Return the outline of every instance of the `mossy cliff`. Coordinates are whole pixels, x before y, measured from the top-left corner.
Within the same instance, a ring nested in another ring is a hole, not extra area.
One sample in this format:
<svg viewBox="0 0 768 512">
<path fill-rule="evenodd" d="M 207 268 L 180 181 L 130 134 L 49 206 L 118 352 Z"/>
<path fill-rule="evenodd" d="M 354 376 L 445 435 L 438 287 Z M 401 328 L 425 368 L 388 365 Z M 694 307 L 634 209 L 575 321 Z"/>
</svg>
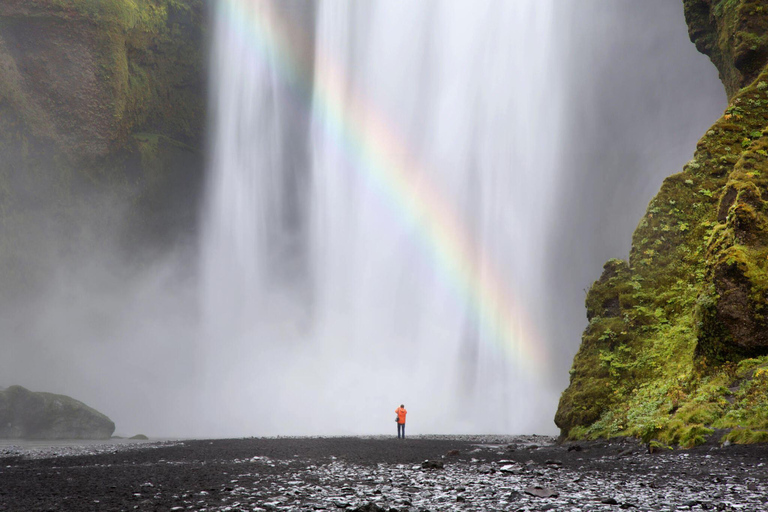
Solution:
<svg viewBox="0 0 768 512">
<path fill-rule="evenodd" d="M 768 0 L 684 0 L 691 39 L 717 66 L 731 101 L 726 111 L 697 144 L 694 157 L 681 172 L 667 178 L 635 230 L 628 262 L 614 259 L 606 263 L 602 276 L 590 287 L 586 302 L 589 323 L 573 363 L 570 386 L 563 392 L 555 420 L 563 435 L 570 438 L 629 436 L 692 447 L 712 435 L 743 443 L 768 439 L 768 68 Z"/>
<path fill-rule="evenodd" d="M 96 217 L 106 231 L 124 229 L 128 239 L 143 230 L 161 238 L 177 225 L 166 221 L 168 210 L 181 202 L 192 216 L 195 189 L 202 173 L 201 147 L 205 112 L 204 72 L 205 18 L 204 0 L 5 0 L 0 3 L 0 209 L 0 275 L 5 286 L 12 280 L 21 280 L 35 254 L 31 234 L 44 224 L 57 223 L 50 229 L 66 237 L 83 217 Z M 104 204 L 121 203 L 123 211 L 111 218 Z"/>
</svg>

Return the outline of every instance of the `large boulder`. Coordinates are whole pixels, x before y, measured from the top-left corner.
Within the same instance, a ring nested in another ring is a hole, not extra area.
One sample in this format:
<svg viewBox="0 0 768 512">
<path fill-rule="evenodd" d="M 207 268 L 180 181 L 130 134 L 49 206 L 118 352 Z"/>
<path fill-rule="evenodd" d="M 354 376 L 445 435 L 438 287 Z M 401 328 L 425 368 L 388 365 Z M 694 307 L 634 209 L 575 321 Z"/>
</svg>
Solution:
<svg viewBox="0 0 768 512">
<path fill-rule="evenodd" d="M 115 429 L 115 424 L 106 416 L 83 403 L 67 396 L 41 392 L 32 392 L 21 386 L 12 386 L 4 390 L 0 390 L 0 438 L 23 439 L 109 439 Z"/>
</svg>

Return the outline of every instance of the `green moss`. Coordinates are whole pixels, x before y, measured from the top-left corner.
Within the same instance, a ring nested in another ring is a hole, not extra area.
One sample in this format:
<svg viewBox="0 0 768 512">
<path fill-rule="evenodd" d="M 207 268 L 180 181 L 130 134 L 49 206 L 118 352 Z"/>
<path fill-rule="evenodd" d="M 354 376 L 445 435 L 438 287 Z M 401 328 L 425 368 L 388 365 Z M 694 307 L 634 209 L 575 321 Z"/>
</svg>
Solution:
<svg viewBox="0 0 768 512">
<path fill-rule="evenodd" d="M 765 65 L 768 54 L 768 41 L 766 37 L 768 25 L 768 10 L 761 0 L 684 0 L 685 13 L 691 39 L 700 51 L 709 56 L 718 69 L 728 94 L 732 96 L 750 83 Z"/>
<path fill-rule="evenodd" d="M 671 451 L 673 448 L 670 446 L 655 440 L 648 442 L 649 453 L 658 453 L 666 451 Z"/>
<path fill-rule="evenodd" d="M 747 429 L 738 428 L 731 431 L 720 439 L 722 442 L 729 441 L 735 444 L 745 444 L 768 443 L 768 431 L 758 431 Z"/>
<path fill-rule="evenodd" d="M 688 402 L 678 410 L 677 416 L 684 424 L 694 424 L 711 425 L 722 415 L 725 404 L 713 402 L 700 403 L 692 402 Z"/>
<path fill-rule="evenodd" d="M 690 425 L 679 419 L 674 419 L 667 424 L 663 430 L 658 433 L 658 440 L 664 444 L 673 445 L 677 445 L 683 448 L 689 448 L 706 443 L 708 437 L 714 433 L 714 429 L 706 427 L 700 424 L 696 424 Z"/>
<path fill-rule="evenodd" d="M 768 385 L 762 365 L 768 366 L 768 203 L 764 199 L 768 193 L 768 142 L 764 129 L 768 120 L 768 96 L 762 83 L 768 83 L 768 73 L 763 73 L 732 97 L 730 107 L 697 144 L 696 153 L 681 173 L 667 178 L 634 233 L 628 263 L 613 259 L 607 263 L 600 279 L 591 286 L 586 301 L 589 322 L 571 370 L 571 384 L 562 395 L 555 421 L 571 439 L 630 436 L 686 447 L 704 443 L 716 428 L 743 428 L 755 431 L 768 430 Z M 721 2 L 721 17 L 741 22 L 729 9 L 744 2 L 734 2 L 731 8 Z"/>
<path fill-rule="evenodd" d="M 84 67 L 85 74 L 97 78 L 83 93 L 88 96 L 81 106 L 58 101 L 59 112 L 40 107 L 50 100 L 47 89 L 25 87 L 25 68 L 18 55 L 0 52 L 0 155 L 0 282 L 4 290 L 34 289 L 36 280 L 46 279 L 51 257 L 32 243 L 54 231 L 58 238 L 72 240 L 65 250 L 73 252 L 93 241 L 80 220 L 98 218 L 99 228 L 130 240 L 137 232 L 166 235 L 172 222 L 190 222 L 184 226 L 174 225 L 175 230 L 190 228 L 194 213 L 180 213 L 184 207 L 195 210 L 195 185 L 202 175 L 202 159 L 195 155 L 202 145 L 205 113 L 204 64 L 205 23 L 203 0 L 31 0 L 19 4 L 22 10 L 11 19 L 0 17 L 0 25 L 12 24 L 21 35 L 43 26 L 70 32 L 55 43 L 56 47 L 73 52 L 72 59 Z M 80 149 L 92 145 L 93 132 L 105 139 L 96 151 Z M 70 127 L 93 122 L 92 129 L 73 133 Z M 43 63 L 56 52 L 45 54 L 45 49 L 33 57 Z M 103 216 L 100 211 L 120 212 L 120 216 Z M 164 204 L 176 201 L 173 214 Z"/>
</svg>

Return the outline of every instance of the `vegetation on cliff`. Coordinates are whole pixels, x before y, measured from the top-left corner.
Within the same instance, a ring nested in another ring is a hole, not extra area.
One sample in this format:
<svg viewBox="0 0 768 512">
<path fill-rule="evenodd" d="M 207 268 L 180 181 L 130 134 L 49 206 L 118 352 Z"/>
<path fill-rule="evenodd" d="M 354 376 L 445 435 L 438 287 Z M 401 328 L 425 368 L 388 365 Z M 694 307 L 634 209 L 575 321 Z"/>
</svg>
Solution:
<svg viewBox="0 0 768 512">
<path fill-rule="evenodd" d="M 681 172 L 666 179 L 634 233 L 629 261 L 610 260 L 600 279 L 591 286 L 586 301 L 589 322 L 571 370 L 571 381 L 561 398 L 555 421 L 565 437 L 578 438 L 633 436 L 652 442 L 693 446 L 716 434 L 736 442 L 768 441 L 768 240 L 768 70 L 765 65 L 768 60 L 768 1 L 730 0 L 684 0 L 692 41 L 716 63 L 731 100 L 727 110 L 698 143 L 694 157 Z"/>
<path fill-rule="evenodd" d="M 132 244 L 139 236 L 160 239 L 194 225 L 196 195 L 203 168 L 201 153 L 205 115 L 204 65 L 205 11 L 203 0 L 8 0 L 0 3 L 0 155 L 0 283 L 6 291 L 34 284 L 29 282 L 46 274 L 37 271 L 47 263 L 42 260 L 50 250 L 40 250 L 41 239 L 51 238 L 54 233 L 74 246 L 88 246 L 83 237 L 85 219 L 96 219 L 90 224 L 103 232 L 121 232 L 125 243 Z"/>
</svg>

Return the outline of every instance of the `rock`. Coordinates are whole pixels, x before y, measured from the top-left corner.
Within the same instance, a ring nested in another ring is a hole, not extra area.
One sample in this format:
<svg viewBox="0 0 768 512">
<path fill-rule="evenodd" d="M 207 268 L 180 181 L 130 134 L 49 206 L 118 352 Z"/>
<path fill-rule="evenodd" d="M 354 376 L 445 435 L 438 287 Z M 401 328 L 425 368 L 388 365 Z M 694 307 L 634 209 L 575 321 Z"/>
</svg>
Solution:
<svg viewBox="0 0 768 512">
<path fill-rule="evenodd" d="M 440 461 L 430 461 L 428 460 L 423 462 L 421 466 L 423 470 L 424 469 L 432 469 L 439 470 L 444 469 L 444 463 Z"/>
<path fill-rule="evenodd" d="M 356 512 L 388 512 L 388 510 L 379 506 L 376 504 L 371 502 L 353 509 Z"/>
<path fill-rule="evenodd" d="M 518 467 L 512 464 L 502 466 L 498 470 L 504 473 L 515 474 L 519 472 L 519 471 Z"/>
<path fill-rule="evenodd" d="M 460 455 L 460 452 L 461 451 L 453 449 L 455 450 L 449 450 L 446 455 L 451 457 Z"/>
<path fill-rule="evenodd" d="M 559 493 L 552 489 L 536 485 L 534 486 L 525 487 L 524 492 L 529 495 L 541 498 L 548 498 L 552 497 L 554 498 L 559 496 Z"/>
<path fill-rule="evenodd" d="M 614 505 L 618 505 L 618 501 L 613 498 L 608 498 L 601 500 L 602 505 L 603 504 Z"/>
<path fill-rule="evenodd" d="M 19 439 L 109 439 L 115 429 L 115 424 L 106 416 L 81 402 L 67 396 L 41 392 L 32 392 L 20 386 L 11 386 L 0 393 L 0 438 Z"/>
<path fill-rule="evenodd" d="M 758 37 L 764 33 L 761 29 L 765 24 L 768 13 L 756 9 L 742 8 L 742 2 L 732 4 L 725 8 L 718 3 L 707 0 L 683 0 L 689 32 L 689 37 L 699 51 L 710 57 L 717 68 L 729 98 L 733 97 L 739 90 L 754 80 L 765 65 L 768 55 L 767 44 Z M 714 21 L 721 16 L 728 16 L 729 23 L 718 23 Z"/>
<path fill-rule="evenodd" d="M 146 435 L 142 434 L 138 434 L 128 438 L 131 440 L 148 440 L 148 438 Z"/>
</svg>

